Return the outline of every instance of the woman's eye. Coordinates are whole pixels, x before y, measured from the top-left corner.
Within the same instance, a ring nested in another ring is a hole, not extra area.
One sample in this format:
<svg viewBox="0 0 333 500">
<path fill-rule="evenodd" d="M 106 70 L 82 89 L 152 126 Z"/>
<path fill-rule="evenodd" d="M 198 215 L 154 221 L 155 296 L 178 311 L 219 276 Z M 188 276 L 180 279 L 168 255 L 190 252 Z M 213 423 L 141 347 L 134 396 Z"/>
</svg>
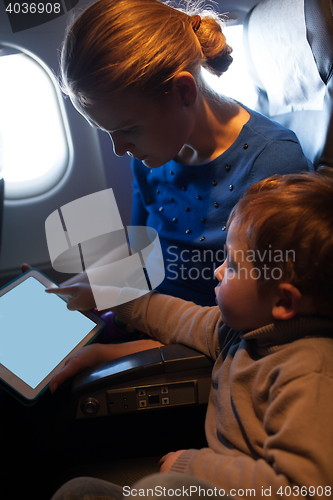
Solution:
<svg viewBox="0 0 333 500">
<path fill-rule="evenodd" d="M 121 131 L 122 133 L 127 134 L 133 133 L 135 131 L 136 127 L 131 127 L 133 128 L 126 129 Z"/>
</svg>

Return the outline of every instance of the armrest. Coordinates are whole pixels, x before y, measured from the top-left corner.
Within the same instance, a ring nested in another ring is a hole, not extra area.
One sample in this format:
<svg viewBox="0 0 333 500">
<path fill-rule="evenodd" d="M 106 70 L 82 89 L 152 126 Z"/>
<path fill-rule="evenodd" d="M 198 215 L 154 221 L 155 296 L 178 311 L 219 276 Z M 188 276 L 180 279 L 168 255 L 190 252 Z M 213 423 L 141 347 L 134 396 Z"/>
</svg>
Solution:
<svg viewBox="0 0 333 500">
<path fill-rule="evenodd" d="M 76 376 L 73 381 L 72 388 L 75 404 L 75 410 L 76 418 L 87 418 L 140 411 L 146 411 L 169 408 L 174 406 L 194 404 L 207 404 L 211 381 L 212 360 L 203 354 L 180 344 L 174 344 L 132 354 L 100 365 L 91 369 L 86 370 Z"/>
</svg>

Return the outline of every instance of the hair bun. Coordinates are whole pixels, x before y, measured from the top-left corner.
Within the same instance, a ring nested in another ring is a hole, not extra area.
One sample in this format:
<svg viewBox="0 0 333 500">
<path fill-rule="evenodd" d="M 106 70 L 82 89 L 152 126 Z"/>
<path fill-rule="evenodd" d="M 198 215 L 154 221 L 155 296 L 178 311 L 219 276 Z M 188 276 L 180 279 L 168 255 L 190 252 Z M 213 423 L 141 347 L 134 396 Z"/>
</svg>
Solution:
<svg viewBox="0 0 333 500">
<path fill-rule="evenodd" d="M 227 71 L 230 65 L 233 61 L 233 57 L 231 56 L 232 50 L 230 46 L 226 44 L 226 47 L 224 53 L 217 57 L 210 59 L 208 57 L 205 66 L 205 68 L 209 70 L 218 76 L 220 76 L 225 72 Z"/>
<path fill-rule="evenodd" d="M 216 75 L 219 76 L 228 69 L 233 60 L 231 55 L 232 49 L 226 42 L 226 38 L 222 31 L 221 22 L 217 15 L 213 17 L 211 14 L 209 16 L 201 18 L 200 30 L 196 34 L 201 46 L 202 52 L 205 59 L 204 66 L 207 70 Z"/>
</svg>

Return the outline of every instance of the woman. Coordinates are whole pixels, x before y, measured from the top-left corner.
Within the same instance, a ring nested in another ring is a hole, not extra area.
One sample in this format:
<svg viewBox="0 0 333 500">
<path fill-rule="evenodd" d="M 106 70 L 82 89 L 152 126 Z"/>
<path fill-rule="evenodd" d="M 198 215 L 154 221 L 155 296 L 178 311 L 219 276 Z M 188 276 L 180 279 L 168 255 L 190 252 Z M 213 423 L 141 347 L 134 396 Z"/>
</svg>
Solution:
<svg viewBox="0 0 333 500">
<path fill-rule="evenodd" d="M 218 95 L 207 85 L 202 76 L 202 67 L 220 77 L 232 62 L 231 51 L 222 32 L 220 17 L 211 11 L 200 11 L 199 7 L 189 5 L 188 12 L 173 8 L 157 0 L 100 0 L 89 7 L 77 18 L 69 29 L 61 52 L 61 86 L 79 112 L 95 127 L 101 128 L 110 134 L 116 156 L 128 154 L 133 158 L 132 165 L 134 180 L 132 227 L 145 225 L 157 229 L 163 251 L 166 277 L 157 290 L 205 305 L 214 305 L 214 263 L 221 263 L 225 257 L 223 250 L 226 236 L 225 225 L 231 210 L 248 186 L 273 174 L 284 174 L 313 168 L 304 156 L 294 133 L 228 97 Z M 77 278 L 66 283 L 78 282 Z"/>
</svg>

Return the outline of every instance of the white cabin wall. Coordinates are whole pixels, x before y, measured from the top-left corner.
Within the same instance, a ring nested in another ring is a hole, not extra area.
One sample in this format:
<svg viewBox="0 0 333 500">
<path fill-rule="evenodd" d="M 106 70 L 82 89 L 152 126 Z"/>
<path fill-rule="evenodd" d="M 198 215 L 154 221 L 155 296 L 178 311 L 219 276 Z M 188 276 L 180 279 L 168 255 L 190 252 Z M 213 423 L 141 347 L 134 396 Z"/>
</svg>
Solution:
<svg viewBox="0 0 333 500">
<path fill-rule="evenodd" d="M 110 187 L 114 189 L 117 202 L 124 224 L 130 221 L 132 183 L 129 157 L 119 159 L 113 154 L 111 142 L 107 135 L 93 129 L 75 109 L 68 98 L 61 96 L 73 146 L 73 158 L 72 165 L 56 187 L 43 195 L 18 201 L 5 200 L 0 257 L 0 285 L 5 283 L 21 272 L 21 263 L 26 262 L 52 275 L 58 281 L 64 281 L 69 276 L 53 273 L 48 252 L 45 234 L 45 221 L 49 214 L 63 205 L 78 198 Z M 65 30 L 73 15 L 72 11 L 48 23 L 13 34 L 2 1 L 0 7 L 0 43 L 10 44 L 32 53 L 48 66 L 56 76 L 59 71 L 59 49 L 64 37 Z M 17 147 L 20 147 L 20 135 L 25 133 L 17 123 Z M 92 2 L 81 0 L 75 8 L 74 12 Z M 21 81 L 24 82 L 24 74 Z"/>
</svg>

